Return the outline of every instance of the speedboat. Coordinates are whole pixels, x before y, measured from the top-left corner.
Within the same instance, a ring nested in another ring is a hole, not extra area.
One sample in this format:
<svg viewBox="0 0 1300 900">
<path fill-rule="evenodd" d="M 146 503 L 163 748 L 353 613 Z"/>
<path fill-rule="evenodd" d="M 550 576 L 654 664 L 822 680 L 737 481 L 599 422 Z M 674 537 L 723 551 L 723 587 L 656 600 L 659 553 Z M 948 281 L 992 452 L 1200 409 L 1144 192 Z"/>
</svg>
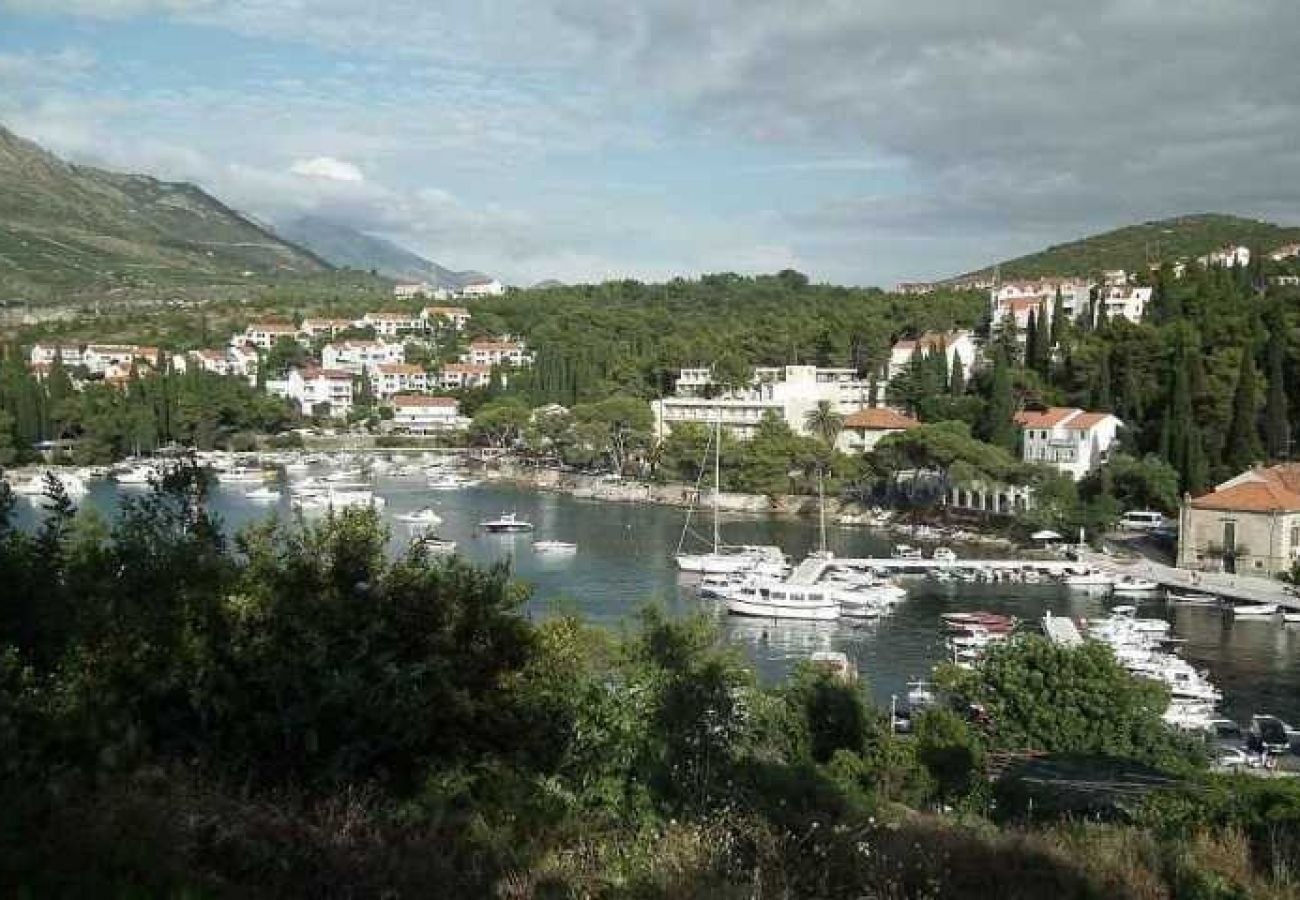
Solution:
<svg viewBox="0 0 1300 900">
<path fill-rule="evenodd" d="M 455 490 L 476 486 L 479 482 L 453 472 L 436 471 L 429 473 L 426 484 L 429 489 L 436 490 Z"/>
<path fill-rule="evenodd" d="M 280 491 L 264 486 L 246 492 L 245 497 L 249 500 L 259 502 L 274 502 L 279 500 L 281 495 Z"/>
<path fill-rule="evenodd" d="M 1167 602 L 1183 605 L 1202 605 L 1206 606 L 1217 605 L 1219 601 L 1216 595 L 1196 592 L 1189 592 L 1166 589 L 1165 595 Z"/>
<path fill-rule="evenodd" d="M 1283 615 L 1283 620 L 1286 625 L 1300 625 L 1300 612 L 1285 612 Z"/>
<path fill-rule="evenodd" d="M 261 469 L 247 468 L 234 468 L 227 470 L 219 470 L 214 474 L 219 483 L 228 484 L 261 483 L 265 478 L 265 474 Z"/>
<path fill-rule="evenodd" d="M 479 526 L 484 530 L 490 533 L 515 533 L 532 531 L 534 527 L 532 523 L 518 518 L 514 512 L 502 514 L 497 518 L 480 522 Z"/>
<path fill-rule="evenodd" d="M 578 548 L 576 543 L 554 540 L 545 540 L 541 541 L 535 541 L 532 546 L 535 552 L 553 555 L 566 555 L 576 553 Z"/>
<path fill-rule="evenodd" d="M 1120 595 L 1147 595 L 1155 593 L 1159 590 L 1159 585 L 1153 581 L 1132 576 L 1124 576 L 1115 582 L 1112 588 L 1113 593 Z"/>
<path fill-rule="evenodd" d="M 1102 590 L 1111 588 L 1115 583 L 1114 577 L 1103 571 L 1095 569 L 1069 570 L 1063 578 L 1063 582 L 1067 587 L 1079 589 L 1093 589 Z"/>
<path fill-rule="evenodd" d="M 113 478 L 119 485 L 132 486 L 147 486 L 161 478 L 161 472 L 152 465 L 135 465 L 124 471 L 115 473 Z"/>
<path fill-rule="evenodd" d="M 454 540 L 443 538 L 430 534 L 424 534 L 417 539 L 418 544 L 428 550 L 435 555 L 450 555 L 455 553 L 457 544 Z"/>
<path fill-rule="evenodd" d="M 904 544 L 899 544 L 894 546 L 892 553 L 893 559 L 906 560 L 918 560 L 922 559 L 922 553 L 920 549 Z"/>
<path fill-rule="evenodd" d="M 957 555 L 954 551 L 947 547 L 938 547 L 932 553 L 932 559 L 937 562 L 952 563 L 957 561 Z"/>
<path fill-rule="evenodd" d="M 434 509 L 426 506 L 414 511 L 396 514 L 393 518 L 397 521 L 410 524 L 432 525 L 441 524 L 442 518 Z"/>
<path fill-rule="evenodd" d="M 1235 618 L 1260 618 L 1271 617 L 1279 611 L 1279 605 L 1275 603 L 1243 603 L 1227 607 Z"/>
</svg>

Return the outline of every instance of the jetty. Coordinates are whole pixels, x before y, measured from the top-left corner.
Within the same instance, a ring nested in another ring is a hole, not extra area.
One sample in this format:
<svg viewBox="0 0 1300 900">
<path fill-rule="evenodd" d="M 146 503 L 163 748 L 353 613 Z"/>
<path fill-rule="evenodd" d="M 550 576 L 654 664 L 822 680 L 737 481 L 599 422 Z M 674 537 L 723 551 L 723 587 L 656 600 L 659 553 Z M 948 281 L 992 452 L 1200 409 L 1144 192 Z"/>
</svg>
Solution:
<svg viewBox="0 0 1300 900">
<path fill-rule="evenodd" d="M 1201 572 L 1178 568 L 1148 560 L 1125 562 L 1102 554 L 1088 553 L 1083 564 L 1102 569 L 1117 575 L 1143 578 L 1156 582 L 1163 588 L 1214 595 L 1229 601 L 1244 603 L 1274 603 L 1289 611 L 1300 611 L 1300 598 L 1291 586 L 1278 580 L 1256 576 L 1217 572 Z"/>
<path fill-rule="evenodd" d="M 1039 573 L 1057 576 L 1062 575 L 1069 569 L 1082 567 L 1080 563 L 1063 560 L 1041 559 L 974 559 L 938 560 L 926 558 L 850 558 L 811 556 L 798 565 L 790 579 L 793 583 L 809 585 L 817 583 L 829 568 L 874 570 L 902 574 L 922 574 L 941 570 L 1000 572 L 1033 570 Z"/>
<path fill-rule="evenodd" d="M 1049 612 L 1042 618 L 1042 626 L 1045 634 L 1055 644 L 1069 648 L 1077 647 L 1083 645 L 1083 638 L 1073 620 L 1067 617 L 1054 616 Z"/>
</svg>

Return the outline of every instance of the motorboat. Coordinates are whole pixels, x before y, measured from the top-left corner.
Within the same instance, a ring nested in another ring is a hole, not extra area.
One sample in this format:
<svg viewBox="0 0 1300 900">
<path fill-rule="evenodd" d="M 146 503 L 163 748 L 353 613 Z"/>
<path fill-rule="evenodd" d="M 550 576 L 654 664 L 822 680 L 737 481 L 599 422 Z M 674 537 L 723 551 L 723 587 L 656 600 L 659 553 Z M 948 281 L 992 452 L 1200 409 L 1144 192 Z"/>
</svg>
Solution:
<svg viewBox="0 0 1300 900">
<path fill-rule="evenodd" d="M 490 533 L 515 533 L 532 531 L 534 527 L 532 523 L 518 518 L 516 513 L 511 512 L 502 514 L 496 518 L 480 522 L 479 527 Z"/>
<path fill-rule="evenodd" d="M 117 484 L 127 486 L 147 486 L 161 478 L 161 473 L 155 466 L 142 464 L 133 466 L 125 470 L 115 473 L 113 477 Z"/>
<path fill-rule="evenodd" d="M 1235 618 L 1262 618 L 1271 617 L 1279 611 L 1279 605 L 1275 603 L 1243 603 L 1228 606 L 1229 610 Z"/>
<path fill-rule="evenodd" d="M 309 470 L 310 464 L 302 460 L 295 460 L 284 464 L 283 467 L 286 473 L 304 473 Z"/>
<path fill-rule="evenodd" d="M 554 540 L 545 540 L 541 541 L 535 541 L 532 546 L 535 552 L 552 555 L 570 555 L 576 553 L 578 548 L 576 543 Z"/>
<path fill-rule="evenodd" d="M 724 598 L 727 611 L 733 615 L 775 619 L 793 619 L 826 621 L 839 619 L 841 613 L 841 601 L 834 588 L 815 585 L 798 585 L 775 579 L 753 578 L 747 580 Z"/>
<path fill-rule="evenodd" d="M 892 553 L 892 558 L 900 560 L 921 560 L 923 557 L 920 549 L 904 544 L 899 544 L 894 546 Z"/>
<path fill-rule="evenodd" d="M 480 483 L 476 480 L 470 479 L 457 473 L 442 471 L 429 472 L 425 485 L 432 490 L 457 490 L 474 486 Z"/>
<path fill-rule="evenodd" d="M 1076 589 L 1105 590 L 1112 588 L 1115 583 L 1115 578 L 1108 573 L 1097 569 L 1068 570 L 1062 580 L 1067 587 Z"/>
<path fill-rule="evenodd" d="M 676 554 L 675 560 L 680 570 L 689 573 L 712 574 L 750 573 L 763 568 L 762 574 L 775 574 L 786 565 L 784 553 L 779 547 L 767 545 L 742 545 L 732 547 L 720 546 L 712 552 L 697 554 Z"/>
<path fill-rule="evenodd" d="M 226 470 L 219 470 L 214 473 L 218 482 L 222 484 L 237 484 L 260 483 L 266 479 L 266 473 L 260 469 L 239 467 Z"/>
<path fill-rule="evenodd" d="M 366 490 L 352 490 L 330 489 L 325 491 L 296 494 L 293 501 L 299 507 L 305 509 L 338 509 L 360 507 L 382 508 L 385 504 L 384 498 Z"/>
<path fill-rule="evenodd" d="M 719 573 L 701 576 L 698 588 L 699 595 L 704 598 L 713 599 L 721 598 L 738 586 L 747 575 Z"/>
<path fill-rule="evenodd" d="M 1300 612 L 1283 612 L 1283 620 L 1286 625 L 1300 625 Z"/>
<path fill-rule="evenodd" d="M 947 547 L 939 547 L 934 549 L 931 555 L 932 559 L 936 562 L 953 563 L 957 561 L 957 555 L 954 551 Z"/>
<path fill-rule="evenodd" d="M 278 490 L 264 486 L 249 491 L 244 495 L 248 500 L 256 502 L 277 502 L 280 498 L 282 494 Z"/>
<path fill-rule="evenodd" d="M 1112 592 L 1118 595 L 1127 595 L 1134 596 L 1155 594 L 1159 589 L 1159 585 L 1154 581 L 1133 576 L 1124 576 L 1113 583 Z"/>
<path fill-rule="evenodd" d="M 61 486 L 67 497 L 71 499 L 78 499 L 82 497 L 88 492 L 88 488 L 83 478 L 75 474 L 58 472 L 46 471 L 14 486 L 13 490 L 15 494 L 31 498 L 37 498 L 45 496 L 49 487 L 48 479 L 51 475 Z"/>
<path fill-rule="evenodd" d="M 455 541 L 430 534 L 423 534 L 417 540 L 419 545 L 435 555 L 450 555 L 455 553 L 457 545 Z"/>
<path fill-rule="evenodd" d="M 397 521 L 409 524 L 430 525 L 442 524 L 443 519 L 435 510 L 427 506 L 414 511 L 395 514 L 393 518 Z"/>
<path fill-rule="evenodd" d="M 363 476 L 363 471 L 359 468 L 348 468 L 332 472 L 326 475 L 324 480 L 331 483 L 352 482 L 357 482 L 361 480 Z"/>
<path fill-rule="evenodd" d="M 1218 605 L 1219 601 L 1215 595 L 1197 592 L 1178 591 L 1171 589 L 1166 589 L 1165 596 L 1168 602 L 1181 605 L 1200 605 L 1205 606 Z"/>
</svg>

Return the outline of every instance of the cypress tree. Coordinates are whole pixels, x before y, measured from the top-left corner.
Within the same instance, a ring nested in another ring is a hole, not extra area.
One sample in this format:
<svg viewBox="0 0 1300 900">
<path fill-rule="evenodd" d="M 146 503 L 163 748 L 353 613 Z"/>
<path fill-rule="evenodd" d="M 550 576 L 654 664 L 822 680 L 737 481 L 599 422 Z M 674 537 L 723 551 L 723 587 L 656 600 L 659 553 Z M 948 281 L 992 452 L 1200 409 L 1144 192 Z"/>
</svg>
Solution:
<svg viewBox="0 0 1300 900">
<path fill-rule="evenodd" d="M 1233 398 L 1231 418 L 1223 449 L 1223 461 L 1234 473 L 1245 470 L 1258 460 L 1260 453 L 1257 429 L 1257 405 L 1256 375 L 1253 354 L 1249 346 L 1243 347 L 1237 383 Z"/>
<path fill-rule="evenodd" d="M 1037 318 L 1035 311 L 1031 310 L 1028 317 L 1026 328 L 1024 356 L 1024 364 L 1026 368 L 1036 369 L 1039 356 L 1039 330 Z"/>
<path fill-rule="evenodd" d="M 1014 451 L 1016 440 L 1016 431 L 1013 420 L 1015 409 L 1010 366 L 1004 354 L 999 353 L 995 356 L 993 373 L 990 382 L 989 396 L 981 422 L 980 437 L 989 442 Z"/>
<path fill-rule="evenodd" d="M 949 388 L 950 394 L 955 397 L 960 397 L 964 395 L 966 390 L 966 381 L 963 364 L 960 356 L 954 356 L 953 362 L 951 368 L 951 374 Z"/>
<path fill-rule="evenodd" d="M 1109 347 L 1105 347 L 1102 351 L 1092 390 L 1091 406 L 1096 410 L 1109 412 L 1113 409 L 1112 388 L 1112 378 L 1110 361 L 1111 353 Z"/>
<path fill-rule="evenodd" d="M 1189 336 L 1185 330 L 1180 330 L 1171 360 L 1170 385 L 1167 404 L 1160 437 L 1161 454 L 1179 472 L 1183 491 L 1198 493 L 1205 485 L 1207 467 L 1201 435 L 1193 416 Z"/>
<path fill-rule="evenodd" d="M 1052 309 L 1050 335 L 1050 348 L 1054 348 L 1060 345 L 1064 336 L 1065 320 L 1064 302 L 1061 290 L 1058 284 Z"/>
<path fill-rule="evenodd" d="M 1265 409 L 1265 434 L 1268 457 L 1272 459 L 1281 459 L 1289 456 L 1289 440 L 1290 430 L 1284 372 L 1286 351 L 1285 322 L 1281 309 L 1275 309 L 1270 318 L 1266 357 L 1268 386 Z"/>
</svg>

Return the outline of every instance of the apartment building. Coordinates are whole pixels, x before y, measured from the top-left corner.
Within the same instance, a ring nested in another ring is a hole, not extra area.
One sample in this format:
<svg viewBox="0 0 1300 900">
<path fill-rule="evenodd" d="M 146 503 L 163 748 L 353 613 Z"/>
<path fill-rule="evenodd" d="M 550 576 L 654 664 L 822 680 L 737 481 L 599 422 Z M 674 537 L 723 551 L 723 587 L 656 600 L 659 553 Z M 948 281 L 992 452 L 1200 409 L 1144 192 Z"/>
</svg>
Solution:
<svg viewBox="0 0 1300 900">
<path fill-rule="evenodd" d="M 1078 408 L 1052 407 L 1039 410 L 1023 410 L 1016 415 L 1015 420 L 1022 430 L 1022 458 L 1025 462 L 1049 465 L 1077 481 L 1102 465 L 1106 460 L 1118 436 L 1121 421 L 1111 413 L 1086 411 Z"/>
</svg>

